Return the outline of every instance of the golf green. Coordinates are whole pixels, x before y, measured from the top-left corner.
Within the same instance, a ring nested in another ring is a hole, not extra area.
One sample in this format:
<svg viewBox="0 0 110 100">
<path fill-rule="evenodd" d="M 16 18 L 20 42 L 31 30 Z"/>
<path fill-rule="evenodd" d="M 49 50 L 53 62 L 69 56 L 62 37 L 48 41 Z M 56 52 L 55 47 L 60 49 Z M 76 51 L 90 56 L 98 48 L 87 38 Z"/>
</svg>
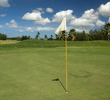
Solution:
<svg viewBox="0 0 110 100">
<path fill-rule="evenodd" d="M 92 47 L 69 47 L 68 50 L 68 87 L 69 93 L 65 93 L 65 51 L 64 47 L 54 48 L 27 48 L 5 49 L 1 49 L 0 52 L 0 100 L 110 100 L 110 47 L 98 47 L 94 46 Z M 55 81 L 51 81 L 58 78 L 59 80 Z"/>
</svg>

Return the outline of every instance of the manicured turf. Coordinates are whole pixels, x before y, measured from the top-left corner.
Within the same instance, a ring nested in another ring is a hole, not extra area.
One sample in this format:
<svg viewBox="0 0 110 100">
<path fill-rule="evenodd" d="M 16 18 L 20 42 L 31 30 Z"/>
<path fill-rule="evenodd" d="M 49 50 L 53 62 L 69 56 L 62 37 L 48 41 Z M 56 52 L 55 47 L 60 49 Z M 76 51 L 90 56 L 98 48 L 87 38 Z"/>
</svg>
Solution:
<svg viewBox="0 0 110 100">
<path fill-rule="evenodd" d="M 1 49 L 0 52 L 0 100 L 109 100 L 110 98 L 110 47 L 95 47 L 97 46 L 89 47 L 79 47 L 75 46 L 77 47 L 69 47 L 68 50 L 68 64 L 69 74 L 68 76 L 69 80 L 68 84 L 69 88 L 69 93 L 65 93 L 65 92 L 62 86 L 59 81 L 52 81 L 53 79 L 57 78 L 61 79 L 60 80 L 63 84 L 65 87 L 65 50 L 63 47 L 55 48 L 29 48 Z"/>
</svg>

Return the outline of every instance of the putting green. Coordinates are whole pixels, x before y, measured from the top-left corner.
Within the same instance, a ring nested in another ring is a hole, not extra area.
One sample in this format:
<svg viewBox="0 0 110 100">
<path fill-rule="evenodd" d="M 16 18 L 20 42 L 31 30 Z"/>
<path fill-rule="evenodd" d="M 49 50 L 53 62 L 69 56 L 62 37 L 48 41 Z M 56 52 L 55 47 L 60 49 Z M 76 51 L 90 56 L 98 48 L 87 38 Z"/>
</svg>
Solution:
<svg viewBox="0 0 110 100">
<path fill-rule="evenodd" d="M 36 48 L 8 49 L 4 49 L 0 50 L 0 100 L 109 100 L 110 98 L 110 94 L 109 96 L 110 90 L 110 47 L 97 47 L 93 46 L 95 47 L 74 47 L 68 48 L 68 72 L 69 70 L 68 76 L 69 82 L 68 80 L 69 93 L 65 93 L 65 91 L 59 81 L 51 81 L 54 79 L 59 78 L 61 82 L 64 86 L 65 88 L 65 49 L 63 48 Z"/>
</svg>

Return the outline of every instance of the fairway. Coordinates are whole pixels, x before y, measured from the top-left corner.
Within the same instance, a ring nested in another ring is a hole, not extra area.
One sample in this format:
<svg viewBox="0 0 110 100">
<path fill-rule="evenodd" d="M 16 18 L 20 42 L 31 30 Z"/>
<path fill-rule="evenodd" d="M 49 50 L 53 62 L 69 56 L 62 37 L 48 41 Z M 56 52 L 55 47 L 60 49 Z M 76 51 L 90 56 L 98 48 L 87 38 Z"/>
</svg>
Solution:
<svg viewBox="0 0 110 100">
<path fill-rule="evenodd" d="M 65 93 L 65 91 L 59 81 L 52 81 L 53 79 L 58 78 L 59 78 L 63 85 L 65 86 L 65 51 L 64 47 L 48 48 L 25 48 L 5 49 L 1 49 L 0 52 L 0 100 L 110 100 L 110 47 L 99 47 L 95 46 L 91 47 L 79 47 L 75 46 L 77 47 L 69 47 L 68 50 L 68 79 L 69 79 L 68 83 L 69 93 Z"/>
</svg>

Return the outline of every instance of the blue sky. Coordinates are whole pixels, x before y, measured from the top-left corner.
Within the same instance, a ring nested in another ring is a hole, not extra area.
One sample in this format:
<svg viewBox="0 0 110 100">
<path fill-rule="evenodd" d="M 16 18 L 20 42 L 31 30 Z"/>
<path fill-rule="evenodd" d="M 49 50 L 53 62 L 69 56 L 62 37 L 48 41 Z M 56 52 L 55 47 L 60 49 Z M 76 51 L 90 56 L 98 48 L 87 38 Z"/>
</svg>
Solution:
<svg viewBox="0 0 110 100">
<path fill-rule="evenodd" d="M 87 32 L 92 29 L 100 29 L 106 23 L 110 23 L 110 1 L 108 0 L 0 0 L 0 33 L 6 34 L 9 37 L 15 37 L 25 35 L 30 36 L 33 38 L 35 37 L 38 32 L 40 32 L 40 37 L 43 38 L 46 34 L 49 38 L 51 34 L 52 35 L 55 36 L 55 31 L 57 27 L 58 27 L 64 16 L 67 18 L 67 33 L 70 29 L 74 28 L 77 32 L 80 32 L 84 30 Z"/>
</svg>

